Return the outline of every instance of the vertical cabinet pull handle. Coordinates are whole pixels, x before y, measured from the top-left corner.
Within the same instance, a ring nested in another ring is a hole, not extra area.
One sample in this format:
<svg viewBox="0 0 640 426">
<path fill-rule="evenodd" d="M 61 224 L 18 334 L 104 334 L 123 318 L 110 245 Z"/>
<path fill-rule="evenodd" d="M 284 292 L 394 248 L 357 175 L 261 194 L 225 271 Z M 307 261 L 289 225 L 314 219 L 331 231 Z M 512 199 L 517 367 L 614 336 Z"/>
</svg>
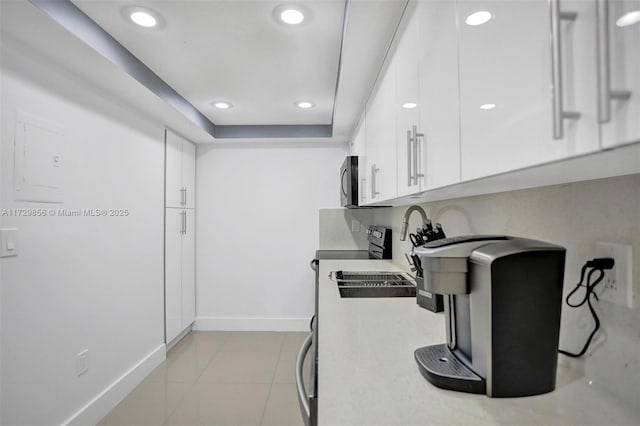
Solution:
<svg viewBox="0 0 640 426">
<path fill-rule="evenodd" d="M 181 187 L 180 191 L 181 195 L 181 205 L 186 206 L 187 204 L 187 188 L 185 187 Z"/>
<path fill-rule="evenodd" d="M 380 168 L 376 168 L 376 166 L 374 163 L 371 167 L 371 198 L 374 199 L 377 197 L 375 196 L 380 194 L 376 189 L 376 175 L 378 171 L 379 173 Z"/>
<path fill-rule="evenodd" d="M 182 211 L 181 214 L 181 234 L 186 236 L 187 230 L 186 211 Z"/>
<path fill-rule="evenodd" d="M 597 17 L 598 23 L 597 27 L 598 39 L 598 80 L 599 108 L 598 110 L 600 123 L 608 123 L 611 119 L 611 102 L 613 99 L 620 100 L 627 100 L 631 97 L 631 92 L 626 90 L 611 90 L 609 29 L 609 0 L 597 0 Z"/>
<path fill-rule="evenodd" d="M 415 184 L 418 185 L 419 183 L 419 178 L 423 178 L 424 174 L 422 172 L 422 153 L 420 139 L 424 137 L 424 133 L 418 133 L 416 124 L 412 128 L 414 143 L 414 160 L 415 180 Z"/>
<path fill-rule="evenodd" d="M 407 186 L 409 187 L 411 186 L 413 182 L 412 161 L 412 136 L 411 131 L 408 130 L 407 133 Z"/>
<path fill-rule="evenodd" d="M 553 109 L 553 139 L 562 139 L 564 131 L 563 123 L 564 119 L 577 119 L 581 116 L 579 112 L 563 110 L 562 51 L 561 22 L 563 20 L 574 21 L 578 16 L 576 12 L 560 12 L 560 0 L 551 0 L 552 63 Z"/>
</svg>

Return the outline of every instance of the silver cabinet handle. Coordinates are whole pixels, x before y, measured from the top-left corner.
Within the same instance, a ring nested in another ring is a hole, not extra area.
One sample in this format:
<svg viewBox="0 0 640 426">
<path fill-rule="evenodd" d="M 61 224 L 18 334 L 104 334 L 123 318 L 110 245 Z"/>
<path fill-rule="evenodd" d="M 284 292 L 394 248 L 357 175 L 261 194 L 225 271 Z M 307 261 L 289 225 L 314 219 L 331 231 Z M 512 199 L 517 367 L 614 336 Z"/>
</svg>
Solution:
<svg viewBox="0 0 640 426">
<path fill-rule="evenodd" d="M 412 170 L 412 135 L 411 131 L 407 130 L 407 186 L 411 186 L 414 180 Z"/>
<path fill-rule="evenodd" d="M 623 90 L 611 90 L 609 39 L 609 0 L 597 0 L 597 17 L 598 23 L 597 27 L 598 35 L 598 82 L 599 104 L 599 123 L 608 123 L 611 119 L 611 100 L 628 100 L 631 95 L 631 91 Z"/>
<path fill-rule="evenodd" d="M 181 234 L 186 236 L 187 230 L 186 211 L 182 211 L 181 214 Z"/>
<path fill-rule="evenodd" d="M 560 12 L 560 0 L 551 0 L 551 17 L 552 49 L 552 75 L 553 97 L 553 139 L 562 139 L 564 131 L 563 123 L 564 119 L 577 119 L 581 116 L 579 112 L 563 110 L 563 93 L 562 70 L 562 55 L 561 20 L 568 20 L 573 21 L 578 17 L 577 12 Z"/>
<path fill-rule="evenodd" d="M 181 205 L 186 206 L 187 202 L 187 188 L 185 187 L 181 187 L 180 192 L 180 200 Z"/>
<path fill-rule="evenodd" d="M 420 141 L 419 139 L 424 137 L 424 133 L 418 133 L 416 124 L 412 128 L 414 143 L 414 160 L 415 180 L 415 184 L 418 185 L 419 183 L 419 178 L 423 178 L 424 174 L 421 171 L 421 156 L 422 158 Z"/>
<path fill-rule="evenodd" d="M 372 178 L 371 185 L 371 198 L 374 199 L 377 197 L 375 196 L 380 194 L 376 189 L 376 173 L 380 171 L 379 167 L 378 169 L 374 163 L 371 167 L 371 180 Z"/>
<path fill-rule="evenodd" d="M 296 362 L 296 384 L 301 412 L 302 413 L 305 426 L 310 426 L 310 409 L 309 398 L 306 391 L 303 379 L 303 371 L 304 361 L 311 347 L 313 338 L 313 333 L 310 333 L 303 343 L 297 355 Z"/>
</svg>

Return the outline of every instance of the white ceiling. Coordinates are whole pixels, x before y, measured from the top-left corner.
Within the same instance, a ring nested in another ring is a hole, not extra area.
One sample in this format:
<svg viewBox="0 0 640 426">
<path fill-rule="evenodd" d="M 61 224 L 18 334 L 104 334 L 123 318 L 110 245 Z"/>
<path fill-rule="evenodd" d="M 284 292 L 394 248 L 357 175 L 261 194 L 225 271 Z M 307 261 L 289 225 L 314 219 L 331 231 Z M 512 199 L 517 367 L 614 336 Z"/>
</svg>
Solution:
<svg viewBox="0 0 640 426">
<path fill-rule="evenodd" d="M 73 0 L 76 5 L 215 124 L 250 125 L 273 124 L 331 124 L 333 118 L 334 136 L 323 140 L 342 142 L 348 140 L 361 113 L 398 22 L 406 0 L 352 0 L 343 48 L 341 70 L 337 96 L 334 101 L 342 37 L 345 0 L 295 0 L 308 12 L 306 22 L 298 26 L 287 26 L 274 19 L 274 9 L 284 2 L 268 0 L 181 0 L 129 1 Z M 2 33 L 29 46 L 49 59 L 91 81 L 97 88 L 113 93 L 124 101 L 139 108 L 145 102 L 145 113 L 157 118 L 196 142 L 216 142 L 175 111 L 175 116 L 150 92 L 143 95 L 149 100 L 139 99 L 144 88 L 126 89 L 137 84 L 122 71 L 118 72 L 102 58 L 26 1 L 2 2 Z M 127 21 L 122 10 L 127 5 L 144 6 L 160 14 L 164 22 L 158 29 L 143 29 Z M 233 103 L 234 108 L 223 111 L 212 108 L 211 101 L 224 100 Z M 308 111 L 293 106 L 297 100 L 310 100 L 317 105 Z"/>
</svg>

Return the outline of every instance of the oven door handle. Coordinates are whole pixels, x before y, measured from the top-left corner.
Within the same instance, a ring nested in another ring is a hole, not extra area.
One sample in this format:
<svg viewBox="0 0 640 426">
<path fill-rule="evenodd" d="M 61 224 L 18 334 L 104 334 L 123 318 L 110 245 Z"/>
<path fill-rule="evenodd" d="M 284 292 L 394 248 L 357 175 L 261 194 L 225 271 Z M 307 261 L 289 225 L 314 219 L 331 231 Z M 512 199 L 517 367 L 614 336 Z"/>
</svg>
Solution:
<svg viewBox="0 0 640 426">
<path fill-rule="evenodd" d="M 296 384 L 301 412 L 305 426 L 310 426 L 310 415 L 311 417 L 309 400 L 303 379 L 303 370 L 304 362 L 309 352 L 312 345 L 313 333 L 310 333 L 303 343 L 298 353 L 296 360 Z"/>
</svg>

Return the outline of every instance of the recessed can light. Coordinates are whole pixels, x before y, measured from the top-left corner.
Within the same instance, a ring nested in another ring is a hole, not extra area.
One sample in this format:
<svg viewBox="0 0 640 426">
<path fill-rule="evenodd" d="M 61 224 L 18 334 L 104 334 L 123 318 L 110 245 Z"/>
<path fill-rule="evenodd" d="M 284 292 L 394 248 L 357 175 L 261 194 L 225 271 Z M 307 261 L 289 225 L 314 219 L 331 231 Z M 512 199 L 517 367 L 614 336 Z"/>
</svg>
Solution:
<svg viewBox="0 0 640 426">
<path fill-rule="evenodd" d="M 624 14 L 616 21 L 616 25 L 619 27 L 624 27 L 632 25 L 640 22 L 640 10 L 635 10 Z"/>
<path fill-rule="evenodd" d="M 222 101 L 218 101 L 213 103 L 213 106 L 219 109 L 223 109 L 224 110 L 232 108 L 233 106 L 231 103 Z"/>
<path fill-rule="evenodd" d="M 280 13 L 280 18 L 284 23 L 292 25 L 296 25 L 302 23 L 304 20 L 304 16 L 303 12 L 297 9 L 291 8 L 287 8 Z"/>
<path fill-rule="evenodd" d="M 402 108 L 407 109 L 413 109 L 417 107 L 417 103 L 412 102 L 409 102 L 402 104 Z"/>
<path fill-rule="evenodd" d="M 127 6 L 121 9 L 121 13 L 124 18 L 140 27 L 147 28 L 160 28 L 164 26 L 164 21 L 161 15 L 147 8 L 136 6 Z"/>
<path fill-rule="evenodd" d="M 143 11 L 139 11 L 131 13 L 130 18 L 133 22 L 140 26 L 148 28 L 153 27 L 157 25 L 157 21 L 155 17 L 148 13 Z"/>
<path fill-rule="evenodd" d="M 496 106 L 496 105 L 492 103 L 488 103 L 480 106 L 479 108 L 483 110 L 490 110 L 495 108 Z"/>
<path fill-rule="evenodd" d="M 304 109 L 308 109 L 314 107 L 315 105 L 315 104 L 309 101 L 299 101 L 294 104 L 299 108 Z"/>
<path fill-rule="evenodd" d="M 487 11 L 480 11 L 473 13 L 466 18 L 465 23 L 471 26 L 476 26 L 481 25 L 486 23 L 492 19 L 492 14 Z"/>
</svg>

